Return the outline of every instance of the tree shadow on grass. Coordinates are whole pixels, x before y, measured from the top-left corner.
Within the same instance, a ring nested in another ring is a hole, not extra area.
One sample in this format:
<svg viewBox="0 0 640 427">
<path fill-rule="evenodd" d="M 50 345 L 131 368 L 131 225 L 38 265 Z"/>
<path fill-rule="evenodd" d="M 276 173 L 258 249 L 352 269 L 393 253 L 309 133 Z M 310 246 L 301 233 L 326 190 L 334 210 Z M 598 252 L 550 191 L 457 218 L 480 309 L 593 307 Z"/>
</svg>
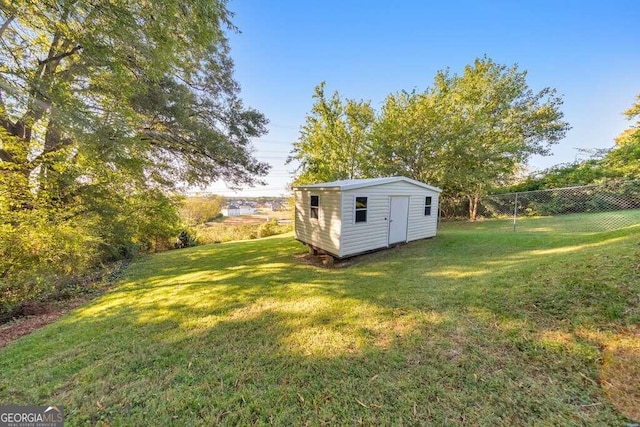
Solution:
<svg viewBox="0 0 640 427">
<path fill-rule="evenodd" d="M 600 267 L 628 262 L 618 256 L 621 234 L 569 239 L 529 236 L 514 243 L 487 236 L 461 237 L 444 233 L 440 238 L 361 258 L 347 269 L 327 270 L 297 263 L 292 255 L 303 248 L 288 238 L 198 248 L 145 259 L 127 274 L 123 285 L 66 318 L 5 349 L 0 364 L 0 399 L 27 403 L 56 401 L 63 403 L 76 423 L 139 424 L 153 416 L 162 423 L 217 424 L 341 424 L 355 422 L 374 424 L 408 423 L 467 424 L 619 424 L 624 421 L 609 405 L 597 383 L 599 338 L 579 334 L 576 328 L 602 328 L 619 318 L 618 307 L 624 307 L 628 290 L 619 287 L 626 276 L 601 287 Z M 571 276 L 577 262 L 590 264 L 595 275 L 586 283 Z"/>
<path fill-rule="evenodd" d="M 58 349 L 35 359 L 31 368 L 19 368 L 4 361 L 22 381 L 36 388 L 3 384 L 0 395 L 10 393 L 19 401 L 44 402 L 53 399 L 64 404 L 73 423 L 141 424 L 150 416 L 162 423 L 199 424 L 224 423 L 230 425 L 272 423 L 286 425 L 362 422 L 366 424 L 412 423 L 513 425 L 533 422 L 554 423 L 574 419 L 576 424 L 587 422 L 611 424 L 621 421 L 609 407 L 587 407 L 599 398 L 598 389 L 571 372 L 573 360 L 561 359 L 552 367 L 545 366 L 544 350 L 519 349 L 507 332 L 492 330 L 490 323 L 450 317 L 441 313 L 398 313 L 390 318 L 373 305 L 364 316 L 354 316 L 363 307 L 317 306 L 298 307 L 259 303 L 233 311 L 214 324 L 184 325 L 180 315 L 142 319 L 138 310 L 123 306 L 109 318 L 92 318 L 84 326 L 92 331 L 93 341 L 79 333 L 72 321 L 58 323 L 55 331 L 45 331 L 40 340 L 58 336 Z M 38 343 L 33 337 L 22 344 L 23 351 L 36 350 Z M 195 311 L 191 318 L 203 318 L 206 313 Z M 185 306 L 175 310 L 193 310 Z"/>
</svg>

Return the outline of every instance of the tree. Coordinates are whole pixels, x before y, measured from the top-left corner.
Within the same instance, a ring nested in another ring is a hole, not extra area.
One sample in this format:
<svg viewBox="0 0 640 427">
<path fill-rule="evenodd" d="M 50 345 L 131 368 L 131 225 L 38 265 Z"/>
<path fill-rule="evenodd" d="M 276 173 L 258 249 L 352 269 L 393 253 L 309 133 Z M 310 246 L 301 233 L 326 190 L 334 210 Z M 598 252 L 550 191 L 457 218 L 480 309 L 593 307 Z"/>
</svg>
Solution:
<svg viewBox="0 0 640 427">
<path fill-rule="evenodd" d="M 530 191 L 573 186 L 587 185 L 607 179 L 609 176 L 603 165 L 602 158 L 595 157 L 590 159 L 568 163 L 558 164 L 544 170 L 536 172 L 522 179 L 511 185 L 508 185 L 495 189 L 494 193 L 500 193 Z"/>
<path fill-rule="evenodd" d="M 232 65 L 224 32 L 225 27 L 233 29 L 223 2 L 206 0 L 130 3 L 124 2 L 71 0 L 55 2 L 16 1 L 2 4 L 0 20 L 0 168 L 11 209 L 30 209 L 47 205 L 69 206 L 94 193 L 97 186 L 107 187 L 116 173 L 124 177 L 131 192 L 157 188 L 172 190 L 179 184 L 204 185 L 220 178 L 233 185 L 253 184 L 268 171 L 268 165 L 254 160 L 249 139 L 265 133 L 266 120 L 258 111 L 244 108 L 237 95 L 239 89 L 232 77 Z"/>
<path fill-rule="evenodd" d="M 638 101 L 624 113 L 631 120 L 635 118 L 636 122 L 629 128 L 624 130 L 615 140 L 616 144 L 613 148 L 586 150 L 579 150 L 589 155 L 588 159 L 569 163 L 560 164 L 539 172 L 536 172 L 517 184 L 500 189 L 501 192 L 526 191 L 546 189 L 580 185 L 585 185 L 614 180 L 635 180 L 640 179 L 640 119 L 640 95 Z"/>
<path fill-rule="evenodd" d="M 470 220 L 475 220 L 480 197 L 492 187 L 505 182 L 534 154 L 549 155 L 549 146 L 563 138 L 569 128 L 559 108 L 563 102 L 553 89 L 547 88 L 535 93 L 526 84 L 526 72 L 519 71 L 517 65 L 510 67 L 500 65 L 485 57 L 466 67 L 461 75 L 451 74 L 449 70 L 438 72 L 434 80 L 434 86 L 423 93 L 406 94 L 388 98 L 375 135 L 374 154 L 380 164 L 387 164 L 386 173 L 407 173 L 418 179 L 426 180 L 444 188 L 445 194 L 462 196 L 468 199 Z"/>
<path fill-rule="evenodd" d="M 623 131 L 616 139 L 616 145 L 608 154 L 604 160 L 604 164 L 611 174 L 628 179 L 640 179 L 640 95 L 638 95 L 635 104 L 624 113 L 630 121 L 635 119 L 635 123 L 629 128 Z"/>
<path fill-rule="evenodd" d="M 294 184 L 303 184 L 344 179 L 362 178 L 367 174 L 369 162 L 369 134 L 375 119 L 375 114 L 369 102 L 349 100 L 342 101 L 337 90 L 330 99 L 326 99 L 324 91 L 325 83 L 323 82 L 315 88 L 314 99 L 316 100 L 309 114 L 291 153 L 287 163 L 297 160 L 300 164 Z"/>
<path fill-rule="evenodd" d="M 9 241 L 21 241 L 25 231 L 41 230 L 41 244 L 34 244 L 29 256 L 40 253 L 44 264 L 50 247 L 64 248 L 55 255 L 60 259 L 66 247 L 71 252 L 96 254 L 92 261 L 128 251 L 127 246 L 151 247 L 150 243 L 175 232 L 177 200 L 173 193 L 182 185 L 204 185 L 221 178 L 232 186 L 258 183 L 269 167 L 252 156 L 251 138 L 265 134 L 267 121 L 261 113 L 242 106 L 224 31 L 235 31 L 223 0 L 173 0 L 136 2 L 97 0 L 63 0 L 48 2 L 24 0 L 0 1 L 0 212 L 1 254 L 10 251 Z M 87 237 L 54 245 L 48 236 L 73 225 Z M 15 268 L 0 269 L 0 281 L 14 274 Z"/>
<path fill-rule="evenodd" d="M 185 199 L 180 209 L 180 214 L 186 224 L 192 226 L 202 224 L 215 218 L 221 211 L 226 202 L 224 197 L 216 195 L 211 195 L 209 196 L 193 196 Z"/>
<path fill-rule="evenodd" d="M 439 164 L 443 151 L 447 146 L 447 121 L 437 105 L 437 100 L 431 89 L 421 93 L 404 91 L 390 95 L 386 99 L 380 116 L 373 128 L 372 137 L 372 156 L 371 163 L 374 174 L 380 176 L 401 175 L 420 181 L 440 184 L 444 182 L 444 170 Z"/>
<path fill-rule="evenodd" d="M 103 165 L 126 169 L 164 186 L 180 181 L 192 184 L 204 184 L 223 177 L 233 184 L 254 183 L 254 176 L 266 173 L 267 166 L 252 159 L 248 139 L 264 133 L 265 118 L 256 111 L 244 108 L 237 97 L 238 87 L 232 78 L 232 65 L 223 31 L 225 26 L 232 28 L 223 3 L 209 0 L 147 2 L 140 4 L 104 1 L 91 2 L 74 0 L 49 3 L 18 1 L 2 7 L 0 63 L 0 126 L 5 136 L 17 138 L 0 146 L 1 171 L 15 170 L 34 179 L 34 172 L 39 173 L 36 189 L 46 188 L 57 163 L 67 163 L 80 153 L 87 153 Z"/>
</svg>

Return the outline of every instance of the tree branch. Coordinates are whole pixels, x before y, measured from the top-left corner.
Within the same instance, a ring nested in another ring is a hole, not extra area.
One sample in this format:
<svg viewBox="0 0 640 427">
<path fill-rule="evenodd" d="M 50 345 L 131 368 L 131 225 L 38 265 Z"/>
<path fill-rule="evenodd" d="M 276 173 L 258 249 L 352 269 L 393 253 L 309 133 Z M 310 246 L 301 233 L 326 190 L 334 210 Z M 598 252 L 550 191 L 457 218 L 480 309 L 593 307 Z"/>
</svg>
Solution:
<svg viewBox="0 0 640 427">
<path fill-rule="evenodd" d="M 43 60 L 39 60 L 38 63 L 41 66 L 51 62 L 58 61 L 66 57 L 70 56 L 74 54 L 78 51 L 82 49 L 82 46 L 78 44 L 74 48 L 69 51 L 50 57 L 47 58 Z"/>
<path fill-rule="evenodd" d="M 4 162 L 11 162 L 13 159 L 11 155 L 5 150 L 4 149 L 0 149 L 0 160 Z"/>
<path fill-rule="evenodd" d="M 163 149 L 176 150 L 184 155 L 197 156 L 202 156 L 216 163 L 219 163 L 221 159 L 215 157 L 203 150 L 195 144 L 182 137 L 177 136 L 170 133 L 166 133 L 150 130 L 146 130 L 141 133 L 142 135 L 141 139 L 146 142 L 155 147 Z M 163 145 L 162 142 L 169 145 Z"/>
<path fill-rule="evenodd" d="M 2 96 L 2 91 L 0 91 L 0 126 L 4 128 L 7 130 L 11 124 L 11 123 L 6 111 L 6 106 L 4 100 Z M 0 84 L 0 88 L 2 88 L 2 84 Z"/>
<path fill-rule="evenodd" d="M 0 27 L 0 38 L 2 38 L 4 33 L 15 18 L 15 15 L 11 15 Z"/>
</svg>

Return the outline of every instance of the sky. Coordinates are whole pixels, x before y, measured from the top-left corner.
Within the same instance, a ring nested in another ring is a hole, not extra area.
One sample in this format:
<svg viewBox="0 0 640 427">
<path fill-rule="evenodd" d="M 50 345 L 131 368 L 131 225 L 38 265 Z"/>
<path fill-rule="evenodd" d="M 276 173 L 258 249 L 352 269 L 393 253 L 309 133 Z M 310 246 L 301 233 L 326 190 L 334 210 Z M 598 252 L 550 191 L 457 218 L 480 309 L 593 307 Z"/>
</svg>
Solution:
<svg viewBox="0 0 640 427">
<path fill-rule="evenodd" d="M 291 1 L 231 0 L 227 7 L 235 14 L 233 22 L 241 32 L 228 34 L 235 67 L 235 77 L 241 87 L 241 96 L 245 104 L 264 113 L 270 122 L 268 134 L 253 141 L 256 157 L 273 166 L 264 186 L 232 191 L 221 182 L 208 187 L 206 191 L 229 196 L 277 196 L 286 194 L 296 164 L 285 165 L 285 161 L 312 105 L 314 87 L 325 80 L 327 95 L 337 90 L 343 99 L 370 100 L 374 109 L 379 110 L 386 96 L 402 90 L 423 90 L 430 86 L 437 71 L 448 68 L 455 73 L 461 73 L 465 65 L 485 55 L 502 65 L 518 64 L 520 70 L 527 70 L 527 83 L 535 91 L 548 87 L 555 88 L 565 101 L 561 109 L 572 128 L 562 142 L 552 147 L 553 156 L 531 158 L 528 167 L 531 172 L 583 158 L 577 149 L 612 148 L 617 135 L 630 125 L 622 113 L 633 104 L 640 89 L 640 1 L 568 1 L 386 1 Z"/>
</svg>

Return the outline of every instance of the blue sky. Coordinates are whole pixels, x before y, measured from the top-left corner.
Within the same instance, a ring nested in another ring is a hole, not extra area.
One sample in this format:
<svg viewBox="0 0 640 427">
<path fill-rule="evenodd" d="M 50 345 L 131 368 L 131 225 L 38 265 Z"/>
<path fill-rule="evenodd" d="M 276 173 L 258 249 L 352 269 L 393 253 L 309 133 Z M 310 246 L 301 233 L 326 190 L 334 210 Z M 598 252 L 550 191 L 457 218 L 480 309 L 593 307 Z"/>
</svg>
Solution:
<svg viewBox="0 0 640 427">
<path fill-rule="evenodd" d="M 236 66 L 236 80 L 241 84 L 244 103 L 263 112 L 270 121 L 269 134 L 254 141 L 256 157 L 273 165 L 266 186 L 233 193 L 220 182 L 207 190 L 228 195 L 279 195 L 285 193 L 293 166 L 284 162 L 311 106 L 314 87 L 322 81 L 327 81 L 327 94 L 337 90 L 342 97 L 369 100 L 378 110 L 387 94 L 401 90 L 424 89 L 430 85 L 437 70 L 448 68 L 455 72 L 485 54 L 498 63 L 509 65 L 516 63 L 528 73 L 528 83 L 534 91 L 549 86 L 557 89 L 565 101 L 562 109 L 572 128 L 565 139 L 553 148 L 553 156 L 532 158 L 529 166 L 532 171 L 577 159 L 577 148 L 610 148 L 615 136 L 631 124 L 621 115 L 633 102 L 640 89 L 640 1 L 451 1 L 447 2 L 411 1 L 382 2 L 370 1 L 250 1 L 232 0 L 228 6 L 236 15 L 233 20 L 242 33 L 230 34 L 231 54 Z"/>
</svg>

